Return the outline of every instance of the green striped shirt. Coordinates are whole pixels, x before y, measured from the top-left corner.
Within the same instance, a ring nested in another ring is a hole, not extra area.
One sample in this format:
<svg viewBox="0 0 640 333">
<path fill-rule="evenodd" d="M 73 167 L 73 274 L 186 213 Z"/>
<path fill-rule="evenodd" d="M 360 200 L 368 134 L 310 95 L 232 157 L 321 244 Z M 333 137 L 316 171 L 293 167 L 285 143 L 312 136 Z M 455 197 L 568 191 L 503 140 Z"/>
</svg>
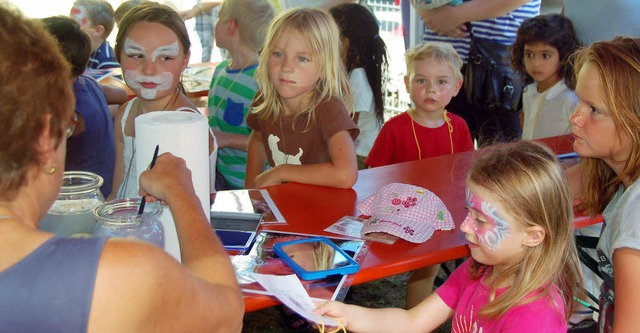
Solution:
<svg viewBox="0 0 640 333">
<path fill-rule="evenodd" d="M 219 64 L 215 69 L 210 87 L 208 103 L 209 124 L 212 129 L 223 132 L 246 135 L 250 135 L 251 129 L 247 126 L 245 118 L 258 87 L 254 75 L 258 64 L 254 64 L 242 69 L 234 70 L 228 68 L 229 59 Z M 243 188 L 246 172 L 247 152 L 242 150 L 231 148 L 222 148 L 218 150 L 217 169 L 223 176 L 226 182 L 233 188 Z"/>
</svg>

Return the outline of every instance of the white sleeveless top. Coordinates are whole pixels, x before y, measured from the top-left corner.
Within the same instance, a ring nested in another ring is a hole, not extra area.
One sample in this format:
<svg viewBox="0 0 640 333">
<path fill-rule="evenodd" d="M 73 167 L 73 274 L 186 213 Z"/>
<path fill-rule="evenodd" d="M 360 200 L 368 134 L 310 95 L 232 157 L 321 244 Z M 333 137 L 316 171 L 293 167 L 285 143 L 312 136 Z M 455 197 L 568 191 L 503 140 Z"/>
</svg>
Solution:
<svg viewBox="0 0 640 333">
<path fill-rule="evenodd" d="M 124 175 L 116 196 L 116 199 L 140 197 L 138 193 L 139 189 L 139 182 L 136 171 L 135 150 L 135 137 L 125 135 L 125 123 L 131 108 L 137 98 L 132 99 L 125 108 L 121 122 L 122 133 L 124 138 L 123 160 L 124 166 Z M 215 175 L 218 147 L 216 138 L 210 128 L 210 133 L 213 138 L 214 145 L 214 149 L 212 153 L 209 157 L 209 163 L 210 193 L 215 192 Z M 199 111 L 186 107 L 182 107 L 175 110 L 178 111 L 183 111 L 199 113 Z"/>
</svg>

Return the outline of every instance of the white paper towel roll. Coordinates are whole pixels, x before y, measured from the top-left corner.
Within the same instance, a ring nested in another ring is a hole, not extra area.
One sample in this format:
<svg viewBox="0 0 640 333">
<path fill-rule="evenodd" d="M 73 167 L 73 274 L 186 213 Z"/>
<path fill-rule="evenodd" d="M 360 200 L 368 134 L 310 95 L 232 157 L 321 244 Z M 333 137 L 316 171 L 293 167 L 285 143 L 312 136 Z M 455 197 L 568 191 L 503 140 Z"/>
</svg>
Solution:
<svg viewBox="0 0 640 333">
<path fill-rule="evenodd" d="M 177 261 L 181 262 L 181 257 L 180 246 L 176 228 L 174 220 L 171 212 L 168 206 L 164 205 L 162 212 L 159 218 L 164 228 L 165 242 L 165 251 L 172 255 Z"/>
<path fill-rule="evenodd" d="M 135 144 L 137 173 L 138 177 L 148 166 L 152 158 L 156 145 L 159 145 L 159 154 L 169 152 L 176 156 L 183 158 L 191 172 L 194 187 L 196 194 L 200 199 L 204 213 L 208 217 L 210 212 L 209 173 L 209 141 L 208 122 L 206 117 L 198 113 L 169 111 L 156 111 L 139 116 L 135 118 L 135 127 L 136 137 Z"/>
<path fill-rule="evenodd" d="M 156 145 L 159 145 L 159 154 L 169 152 L 176 156 L 180 157 L 186 161 L 186 166 L 190 169 L 195 192 L 200 200 L 205 216 L 209 216 L 210 212 L 209 161 L 209 130 L 207 117 L 201 114 L 175 111 L 154 111 L 135 118 L 135 129 L 136 135 L 135 146 L 136 152 L 135 157 L 138 177 L 148 166 L 152 158 Z M 161 219 L 165 227 L 165 249 L 180 261 L 179 245 L 172 216 L 163 213 Z"/>
</svg>

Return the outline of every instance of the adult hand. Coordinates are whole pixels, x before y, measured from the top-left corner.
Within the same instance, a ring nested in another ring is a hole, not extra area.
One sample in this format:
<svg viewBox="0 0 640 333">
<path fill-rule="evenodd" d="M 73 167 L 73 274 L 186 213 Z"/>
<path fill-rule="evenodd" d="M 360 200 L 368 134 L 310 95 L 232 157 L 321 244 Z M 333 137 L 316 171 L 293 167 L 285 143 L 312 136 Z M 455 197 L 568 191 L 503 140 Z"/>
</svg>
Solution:
<svg viewBox="0 0 640 333">
<path fill-rule="evenodd" d="M 200 2 L 190 9 L 184 11 L 178 12 L 179 16 L 184 20 L 187 20 L 204 13 L 210 11 L 217 6 L 221 5 L 224 0 L 209 0 L 211 1 Z"/>
<path fill-rule="evenodd" d="M 178 12 L 179 16 L 185 21 L 190 19 L 200 14 L 201 12 L 200 8 L 196 6 L 192 8 L 187 10 Z"/>
<path fill-rule="evenodd" d="M 440 35 L 445 35 L 449 37 L 456 38 L 463 38 L 468 36 L 468 32 L 467 27 L 465 24 L 463 24 L 452 30 Z"/>
<path fill-rule="evenodd" d="M 457 14 L 456 9 L 457 7 L 445 5 L 428 11 L 425 15 L 421 14 L 424 24 L 428 26 L 433 31 L 441 35 L 448 35 L 448 32 L 452 31 L 455 29 L 461 29 L 460 26 L 464 26 L 464 22 Z"/>
<path fill-rule="evenodd" d="M 174 197 L 183 195 L 196 194 L 192 182 L 191 171 L 188 169 L 184 160 L 169 153 L 164 153 L 158 157 L 153 168 L 145 171 L 140 176 L 140 189 L 139 194 L 146 197 L 151 202 L 156 200 L 169 201 Z"/>
</svg>

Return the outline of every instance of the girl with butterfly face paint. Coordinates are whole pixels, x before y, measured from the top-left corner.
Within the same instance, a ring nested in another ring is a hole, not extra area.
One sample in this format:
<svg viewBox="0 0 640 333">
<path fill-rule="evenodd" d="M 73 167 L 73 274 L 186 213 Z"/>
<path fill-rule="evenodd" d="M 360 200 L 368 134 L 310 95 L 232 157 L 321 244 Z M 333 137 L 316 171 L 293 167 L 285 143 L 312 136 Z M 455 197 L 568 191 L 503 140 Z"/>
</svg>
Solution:
<svg viewBox="0 0 640 333">
<path fill-rule="evenodd" d="M 454 332 L 566 332 L 568 315 L 572 312 L 577 284 L 581 279 L 573 231 L 573 213 L 571 197 L 563 170 L 552 152 L 542 145 L 529 141 L 522 141 L 491 148 L 480 156 L 469 172 L 467 180 L 467 202 L 469 214 L 460 227 L 469 243 L 471 257 L 456 269 L 443 285 L 417 305 L 408 310 L 394 309 L 371 309 L 330 301 L 319 306 L 315 312 L 341 322 L 350 332 L 424 332 L 433 330 L 450 318 Z"/>
<path fill-rule="evenodd" d="M 508 220 L 513 221 L 513 217 L 504 211 L 501 204 L 486 190 L 474 184 L 470 183 L 467 192 L 467 207 L 470 211 L 460 227 L 469 242 L 469 247 L 474 258 L 478 261 L 488 264 L 494 265 L 494 271 L 499 268 L 495 266 L 505 261 L 519 260 L 524 249 L 520 244 L 523 230 L 517 223 L 509 223 Z"/>
</svg>

